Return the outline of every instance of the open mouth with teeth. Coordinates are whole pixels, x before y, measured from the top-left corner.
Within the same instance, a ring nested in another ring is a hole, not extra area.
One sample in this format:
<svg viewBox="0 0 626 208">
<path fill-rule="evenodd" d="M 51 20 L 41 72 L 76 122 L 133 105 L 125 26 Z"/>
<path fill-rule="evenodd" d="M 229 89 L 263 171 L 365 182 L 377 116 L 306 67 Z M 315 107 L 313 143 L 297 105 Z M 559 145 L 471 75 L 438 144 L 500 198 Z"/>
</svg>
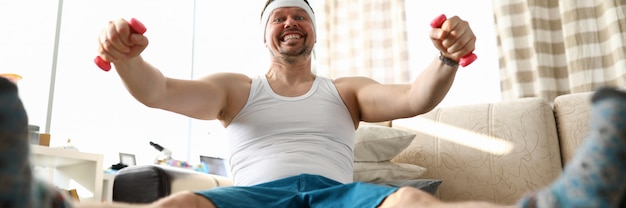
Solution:
<svg viewBox="0 0 626 208">
<path fill-rule="evenodd" d="M 296 40 L 302 38 L 302 35 L 293 33 L 292 34 L 288 34 L 283 37 L 282 41 L 286 42 L 287 41 L 292 40 Z"/>
</svg>

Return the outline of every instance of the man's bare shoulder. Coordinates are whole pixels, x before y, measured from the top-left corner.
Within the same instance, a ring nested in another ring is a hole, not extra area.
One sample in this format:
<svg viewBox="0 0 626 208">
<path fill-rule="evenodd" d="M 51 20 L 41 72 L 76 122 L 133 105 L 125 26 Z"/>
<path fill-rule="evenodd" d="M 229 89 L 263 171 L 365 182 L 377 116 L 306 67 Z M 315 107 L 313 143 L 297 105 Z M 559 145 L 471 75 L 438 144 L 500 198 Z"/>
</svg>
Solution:
<svg viewBox="0 0 626 208">
<path fill-rule="evenodd" d="M 220 72 L 212 74 L 211 74 L 201 78 L 200 80 L 217 82 L 226 83 L 230 83 L 235 82 L 240 83 L 242 82 L 247 83 L 251 83 L 252 79 L 247 75 L 239 73 L 227 72 Z"/>
<path fill-rule="evenodd" d="M 337 88 L 346 88 L 353 89 L 362 87 L 366 85 L 378 83 L 374 80 L 370 78 L 361 76 L 352 76 L 348 77 L 344 77 L 333 79 L 333 82 Z"/>
<path fill-rule="evenodd" d="M 358 95 L 360 90 L 364 88 L 365 86 L 376 83 L 375 81 L 369 78 L 360 76 L 353 76 L 349 77 L 344 77 L 333 79 L 333 83 L 337 89 L 338 92 L 344 103 L 349 110 L 356 126 L 361 119 L 360 116 L 361 112 Z"/>
<path fill-rule="evenodd" d="M 247 75 L 239 73 L 225 72 L 218 72 L 220 73 L 215 73 L 202 78 L 207 84 L 214 86 L 218 86 L 218 88 L 222 89 L 223 95 L 227 95 L 226 96 L 223 107 L 217 118 L 222 121 L 223 125 L 227 126 L 235 115 L 241 110 L 247 101 L 251 87 L 252 83 L 252 78 Z"/>
</svg>

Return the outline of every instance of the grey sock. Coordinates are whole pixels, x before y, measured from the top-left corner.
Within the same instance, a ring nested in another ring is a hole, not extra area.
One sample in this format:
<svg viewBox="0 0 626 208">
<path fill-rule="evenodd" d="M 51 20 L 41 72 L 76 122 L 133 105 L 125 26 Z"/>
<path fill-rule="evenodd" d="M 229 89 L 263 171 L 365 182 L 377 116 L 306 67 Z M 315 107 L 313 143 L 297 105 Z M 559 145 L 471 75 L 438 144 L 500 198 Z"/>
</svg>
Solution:
<svg viewBox="0 0 626 208">
<path fill-rule="evenodd" d="M 540 191 L 529 195 L 521 200 L 519 204 L 523 207 L 624 207 L 624 199 L 626 191 L 626 92 L 608 88 L 599 89 L 593 96 L 590 126 L 590 134 L 577 151 L 575 156 L 566 166 L 562 175 L 550 186 Z"/>
<path fill-rule="evenodd" d="M 0 208 L 29 208 L 33 207 L 42 208 L 64 208 L 73 206 L 67 195 L 60 191 L 54 186 L 43 181 L 34 179 L 30 162 L 30 145 L 28 137 L 28 118 L 23 105 L 18 95 L 17 86 L 11 82 L 4 78 L 0 77 Z"/>
<path fill-rule="evenodd" d="M 0 176 L 0 207 L 31 207 L 30 201 L 30 195 L 32 188 L 32 173 L 29 161 L 28 122 L 26 113 L 21 101 L 18 96 L 17 87 L 11 82 L 4 78 L 0 78 Z"/>
</svg>

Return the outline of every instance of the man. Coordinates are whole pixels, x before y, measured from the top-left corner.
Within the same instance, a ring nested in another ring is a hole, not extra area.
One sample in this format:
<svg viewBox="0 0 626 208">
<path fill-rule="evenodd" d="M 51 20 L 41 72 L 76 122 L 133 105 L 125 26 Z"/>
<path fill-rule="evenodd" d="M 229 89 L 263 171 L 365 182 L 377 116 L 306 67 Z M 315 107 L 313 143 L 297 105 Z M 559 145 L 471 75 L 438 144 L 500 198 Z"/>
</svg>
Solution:
<svg viewBox="0 0 626 208">
<path fill-rule="evenodd" d="M 447 204 L 420 190 L 408 187 L 397 188 L 352 182 L 353 146 L 354 133 L 360 121 L 375 122 L 415 116 L 430 111 L 442 100 L 452 85 L 460 58 L 474 50 L 476 39 L 468 23 L 455 16 L 445 21 L 440 29 L 432 29 L 430 35 L 433 45 L 441 52 L 412 84 L 381 84 L 369 78 L 359 77 L 338 78 L 333 80 L 315 75 L 311 70 L 311 52 L 316 40 L 314 13 L 306 0 L 268 0 L 261 16 L 261 24 L 265 25 L 264 42 L 270 53 L 271 63 L 265 76 L 253 77 L 235 73 L 216 73 L 197 80 L 169 79 L 139 56 L 148 44 L 147 38 L 140 34 L 132 34 L 126 20 L 111 21 L 99 36 L 99 56 L 105 60 L 112 62 L 128 90 L 136 99 L 147 106 L 174 112 L 198 119 L 220 119 L 229 136 L 231 168 L 236 186 L 219 188 L 204 191 L 178 193 L 146 206 L 151 207 L 413 207 L 429 205 L 476 207 L 497 206 L 482 202 L 464 202 L 460 204 Z"/>
</svg>

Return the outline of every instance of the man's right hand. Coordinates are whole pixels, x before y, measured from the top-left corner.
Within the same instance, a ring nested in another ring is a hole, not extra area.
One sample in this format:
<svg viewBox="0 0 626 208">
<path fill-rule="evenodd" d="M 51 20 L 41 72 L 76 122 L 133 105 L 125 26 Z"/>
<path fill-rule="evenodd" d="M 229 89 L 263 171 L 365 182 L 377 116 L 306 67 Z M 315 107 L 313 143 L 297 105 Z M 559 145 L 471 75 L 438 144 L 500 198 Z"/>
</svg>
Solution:
<svg viewBox="0 0 626 208">
<path fill-rule="evenodd" d="M 106 27 L 101 31 L 98 40 L 98 55 L 104 60 L 111 63 L 122 62 L 137 57 L 147 46 L 149 42 L 147 38 L 142 34 L 133 32 L 129 24 L 129 22 L 123 19 L 119 19 L 115 21 L 110 21 Z"/>
</svg>

